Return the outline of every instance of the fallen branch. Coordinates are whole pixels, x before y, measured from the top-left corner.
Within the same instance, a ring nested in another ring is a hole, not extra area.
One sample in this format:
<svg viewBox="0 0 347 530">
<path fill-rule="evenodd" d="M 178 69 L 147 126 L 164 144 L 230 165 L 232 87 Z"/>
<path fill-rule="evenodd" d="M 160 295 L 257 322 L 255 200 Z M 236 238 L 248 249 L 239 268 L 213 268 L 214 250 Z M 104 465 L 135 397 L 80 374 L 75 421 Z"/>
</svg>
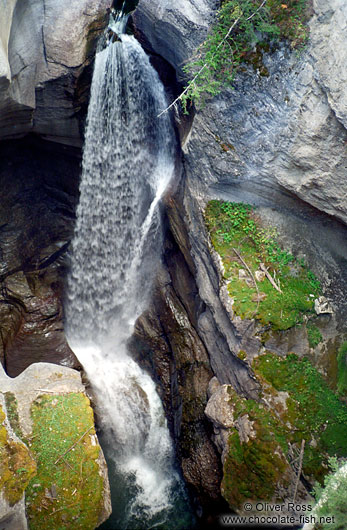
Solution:
<svg viewBox="0 0 347 530">
<path fill-rule="evenodd" d="M 94 426 L 91 426 L 80 438 L 57 459 L 54 463 L 55 466 L 60 460 L 64 458 L 64 456 L 74 448 L 84 437 Z"/>
<path fill-rule="evenodd" d="M 249 273 L 252 279 L 256 289 L 257 293 L 257 305 L 256 309 L 253 313 L 251 317 L 252 318 L 258 312 L 260 300 L 260 295 L 256 280 L 251 270 L 248 266 L 247 264 L 237 250 L 233 247 L 232 248 L 232 249 L 241 262 L 245 267 Z"/>
<path fill-rule="evenodd" d="M 303 439 L 301 443 L 301 448 L 300 452 L 299 465 L 298 471 L 296 479 L 295 487 L 293 497 L 293 503 L 294 503 L 296 498 L 300 477 L 302 470 L 303 457 L 304 453 L 305 444 L 305 440 Z"/>
<path fill-rule="evenodd" d="M 270 282 L 276 290 L 282 294 L 282 290 L 280 288 L 276 283 L 268 271 L 266 267 L 262 262 L 259 266 L 262 271 L 263 271 Z"/>
<path fill-rule="evenodd" d="M 54 390 L 45 389 L 39 388 L 41 389 L 36 389 L 36 391 L 48 393 L 55 394 L 59 395 L 59 391 L 60 392 L 62 391 Z"/>
</svg>

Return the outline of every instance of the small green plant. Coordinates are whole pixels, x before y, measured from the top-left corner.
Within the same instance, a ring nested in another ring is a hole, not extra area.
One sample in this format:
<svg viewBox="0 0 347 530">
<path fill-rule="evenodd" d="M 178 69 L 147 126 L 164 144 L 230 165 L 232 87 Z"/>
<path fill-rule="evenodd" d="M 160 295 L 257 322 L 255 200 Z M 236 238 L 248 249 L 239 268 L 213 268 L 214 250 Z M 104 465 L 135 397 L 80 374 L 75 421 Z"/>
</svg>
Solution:
<svg viewBox="0 0 347 530">
<path fill-rule="evenodd" d="M 339 395 L 343 396 L 347 396 L 347 341 L 345 341 L 339 349 L 337 359 L 338 368 L 337 385 L 337 391 Z"/>
<path fill-rule="evenodd" d="M 320 344 L 323 338 L 320 331 L 318 327 L 311 323 L 310 322 L 307 326 L 307 332 L 309 344 L 311 348 L 314 348 Z"/>
<path fill-rule="evenodd" d="M 329 458 L 329 465 L 331 472 L 324 478 L 324 487 L 317 486 L 314 490 L 314 495 L 317 501 L 317 504 L 314 510 L 314 514 L 321 519 L 322 522 L 319 527 L 323 530 L 344 530 L 347 518 L 347 506 L 346 502 L 347 496 L 347 460 L 342 458 L 340 463 L 337 458 Z M 327 516 L 331 519 L 326 521 Z"/>
</svg>

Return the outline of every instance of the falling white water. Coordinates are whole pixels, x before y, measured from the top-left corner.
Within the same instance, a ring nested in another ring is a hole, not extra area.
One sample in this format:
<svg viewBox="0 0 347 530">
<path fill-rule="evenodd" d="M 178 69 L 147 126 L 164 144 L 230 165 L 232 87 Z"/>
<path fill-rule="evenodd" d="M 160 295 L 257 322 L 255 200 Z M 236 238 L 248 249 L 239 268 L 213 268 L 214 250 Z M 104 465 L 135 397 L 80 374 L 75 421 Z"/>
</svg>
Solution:
<svg viewBox="0 0 347 530">
<path fill-rule="evenodd" d="M 170 506 L 175 477 L 172 466 L 172 447 L 161 403 L 152 380 L 127 354 L 126 343 L 132 332 L 133 323 L 146 306 L 149 290 L 161 248 L 159 202 L 173 174 L 174 168 L 174 135 L 168 115 L 157 118 L 160 110 L 166 106 L 164 91 L 158 76 L 138 42 L 133 37 L 122 35 L 121 40 L 110 44 L 96 56 L 87 123 L 80 194 L 75 233 L 72 245 L 71 271 L 68 280 L 66 311 L 66 329 L 69 343 L 84 367 L 93 387 L 104 429 L 114 441 L 114 455 L 118 470 L 135 481 L 136 494 L 131 503 L 129 516 L 140 511 L 150 518 Z M 113 29 L 125 28 L 123 22 L 119 17 L 112 21 Z"/>
</svg>

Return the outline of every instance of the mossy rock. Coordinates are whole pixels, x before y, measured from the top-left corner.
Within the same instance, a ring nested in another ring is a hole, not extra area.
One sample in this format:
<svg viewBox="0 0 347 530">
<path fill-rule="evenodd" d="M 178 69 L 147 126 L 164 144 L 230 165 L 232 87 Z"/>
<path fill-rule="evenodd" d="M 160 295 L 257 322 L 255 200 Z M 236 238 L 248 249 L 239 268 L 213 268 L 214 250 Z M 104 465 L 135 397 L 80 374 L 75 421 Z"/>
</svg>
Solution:
<svg viewBox="0 0 347 530">
<path fill-rule="evenodd" d="M 33 432 L 29 442 L 31 451 L 37 462 L 37 475 L 31 480 L 26 493 L 26 507 L 30 530 L 47 530 L 47 519 L 51 530 L 67 530 L 71 528 L 90 530 L 97 528 L 104 505 L 103 499 L 104 485 L 98 460 L 100 450 L 95 434 L 93 412 L 88 398 L 83 393 L 71 393 L 63 395 L 44 395 L 37 398 L 32 405 Z"/>
<path fill-rule="evenodd" d="M 304 321 L 304 315 L 315 315 L 314 306 L 314 301 L 321 293 L 321 286 L 314 274 L 310 271 L 302 260 L 298 260 L 290 253 L 280 247 L 275 238 L 276 232 L 274 228 L 263 227 L 256 215 L 256 211 L 251 205 L 213 200 L 208 203 L 205 212 L 205 220 L 214 247 L 221 257 L 224 269 L 224 277 L 228 282 L 228 291 L 233 300 L 233 311 L 243 319 L 256 319 L 264 326 L 271 326 L 273 330 L 286 330 Z M 274 283 L 280 288 L 276 289 L 267 277 L 261 281 L 254 280 L 259 267 L 265 265 Z M 247 279 L 240 278 L 239 273 L 240 269 L 247 269 Z M 311 340 L 318 341 L 317 332 L 313 331 Z"/>
<path fill-rule="evenodd" d="M 247 421 L 252 425 L 252 434 L 246 439 L 242 440 L 237 427 L 230 429 L 227 454 L 224 463 L 224 473 L 221 488 L 224 497 L 232 509 L 240 510 L 245 500 L 282 500 L 276 498 L 276 492 L 288 488 L 291 470 L 283 450 L 286 446 L 279 420 L 274 413 L 263 405 L 253 400 L 247 400 L 238 396 L 230 386 L 229 391 L 230 403 L 233 408 L 235 420 L 247 417 Z"/>
<path fill-rule="evenodd" d="M 12 440 L 6 428 L 5 421 L 6 416 L 4 411 L 0 404 L 0 491 L 2 491 L 5 499 L 11 506 L 15 505 L 23 496 L 25 490 L 33 476 L 36 474 L 36 464 L 27 448 L 23 443 Z"/>
<path fill-rule="evenodd" d="M 229 385 L 228 390 L 234 418 L 234 427 L 229 430 L 229 438 L 227 452 L 224 462 L 224 475 L 222 485 L 222 493 L 232 509 L 239 509 L 246 500 L 256 500 L 277 501 L 278 492 L 286 491 L 293 482 L 293 471 L 290 466 L 290 462 L 299 455 L 301 444 L 305 439 L 305 446 L 303 458 L 303 473 L 312 483 L 316 480 L 322 483 L 327 472 L 327 465 L 330 456 L 347 457 L 347 408 L 327 385 L 323 378 L 307 359 L 299 359 L 294 353 L 283 358 L 271 353 L 265 353 L 254 360 L 252 366 L 258 379 L 262 384 L 262 393 L 261 402 L 240 397 Z M 252 434 L 242 440 L 241 432 L 238 422 L 245 417 L 252 426 Z"/>
<path fill-rule="evenodd" d="M 18 413 L 18 405 L 16 397 L 13 392 L 5 392 L 4 396 L 6 405 L 8 419 L 13 430 L 18 437 L 23 440 L 23 434 L 21 429 L 20 424 Z"/>
<path fill-rule="evenodd" d="M 288 488 L 288 482 L 285 475 L 288 468 L 288 464 L 277 443 L 267 435 L 265 429 L 262 435 L 257 431 L 257 438 L 246 443 L 241 443 L 237 430 L 230 435 L 229 442 L 229 451 L 223 467 L 224 474 L 221 488 L 223 496 L 227 501 L 231 508 L 240 509 L 245 500 L 254 500 L 261 499 L 270 501 L 273 500 L 279 482 L 281 482 L 280 488 Z"/>
<path fill-rule="evenodd" d="M 271 353 L 267 353 L 254 360 L 252 367 L 258 377 L 269 384 L 277 391 L 283 391 L 288 393 L 290 397 L 287 401 L 288 409 L 282 416 L 283 426 L 289 425 L 293 427 L 283 430 L 287 442 L 299 446 L 302 440 L 306 440 L 306 445 L 303 463 L 303 470 L 306 475 L 313 477 L 321 483 L 327 470 L 327 463 L 329 456 L 347 457 L 347 408 L 328 386 L 321 375 L 307 358 L 299 359 L 294 353 L 281 358 Z"/>
</svg>

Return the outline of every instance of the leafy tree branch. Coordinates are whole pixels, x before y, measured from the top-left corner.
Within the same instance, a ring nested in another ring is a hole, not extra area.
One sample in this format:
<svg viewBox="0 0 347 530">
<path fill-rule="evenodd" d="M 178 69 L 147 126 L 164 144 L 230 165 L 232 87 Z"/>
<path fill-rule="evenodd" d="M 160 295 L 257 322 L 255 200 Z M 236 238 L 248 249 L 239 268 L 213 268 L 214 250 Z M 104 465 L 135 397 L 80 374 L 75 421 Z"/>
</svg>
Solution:
<svg viewBox="0 0 347 530">
<path fill-rule="evenodd" d="M 285 5 L 278 0 L 225 0 L 218 12 L 216 23 L 204 43 L 199 47 L 195 56 L 183 69 L 191 78 L 183 92 L 165 109 L 158 115 L 160 116 L 180 102 L 185 113 L 189 102 L 199 103 L 205 99 L 207 95 L 213 96 L 217 95 L 225 84 L 232 85 L 235 75 L 240 64 L 259 42 L 266 36 L 270 39 L 278 39 L 282 37 L 290 39 L 293 46 L 302 45 L 307 38 L 308 34 L 305 24 L 305 15 L 306 0 L 289 0 Z"/>
</svg>

